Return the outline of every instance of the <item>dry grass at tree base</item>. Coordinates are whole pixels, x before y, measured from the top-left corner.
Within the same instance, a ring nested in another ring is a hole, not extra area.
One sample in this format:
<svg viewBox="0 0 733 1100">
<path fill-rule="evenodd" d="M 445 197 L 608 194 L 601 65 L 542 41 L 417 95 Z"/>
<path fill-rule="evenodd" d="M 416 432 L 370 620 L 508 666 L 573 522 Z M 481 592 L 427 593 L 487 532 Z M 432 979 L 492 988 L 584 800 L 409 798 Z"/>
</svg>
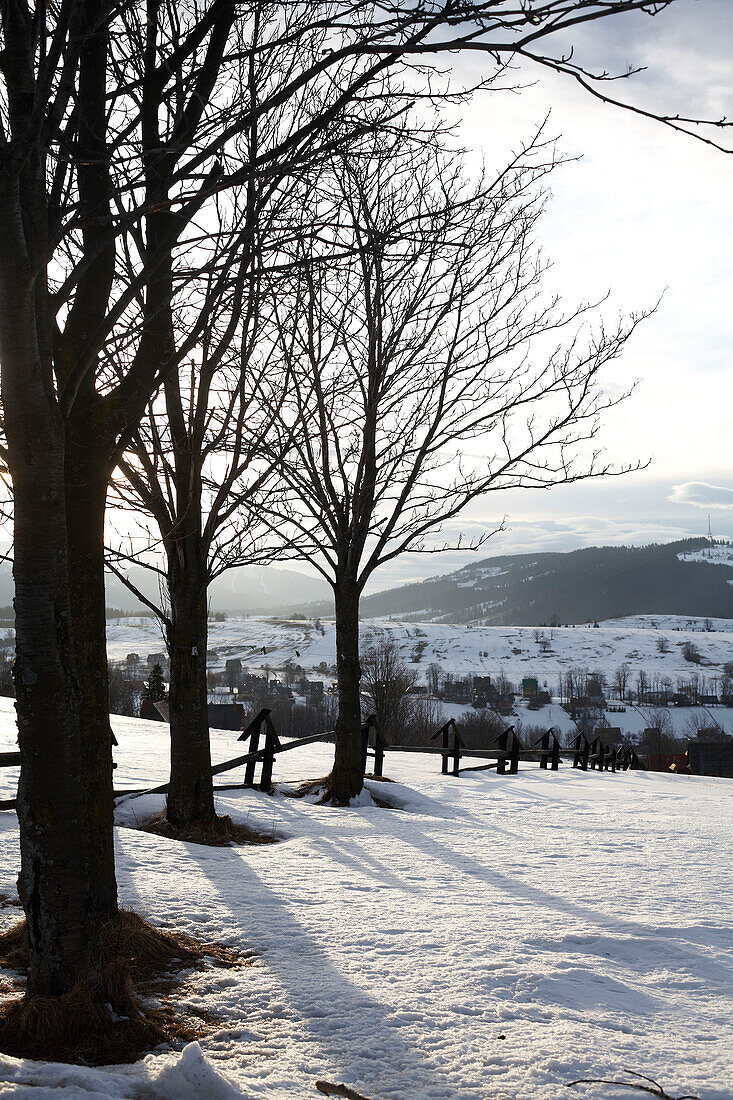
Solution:
<svg viewBox="0 0 733 1100">
<path fill-rule="evenodd" d="M 77 1064 L 102 1065 L 132 1062 L 162 1043 L 186 1042 L 202 1037 L 215 1018 L 196 1012 L 194 1020 L 183 1019 L 167 995 L 186 981 L 182 971 L 198 967 L 209 960 L 224 968 L 247 966 L 251 959 L 223 945 L 202 943 L 185 934 L 155 928 L 133 912 L 122 910 L 102 928 L 102 971 L 107 994 L 104 1002 L 82 982 L 61 997 L 17 996 L 0 1006 L 0 1052 L 14 1056 Z M 28 973 L 29 959 L 26 925 L 24 920 L 0 936 L 0 967 Z M 139 999 L 136 991 L 156 1001 L 152 1007 Z"/>
<path fill-rule="evenodd" d="M 317 805 L 332 806 L 339 808 L 348 808 L 348 803 L 344 804 L 333 799 L 330 793 L 330 775 L 316 779 L 306 780 L 294 788 L 278 786 L 278 792 L 285 796 L 293 798 L 304 798 L 311 795 L 320 794 Z M 390 810 L 397 810 L 402 808 L 391 803 L 387 799 L 375 794 L 371 789 L 369 793 L 373 802 L 377 807 Z M 395 782 L 385 777 L 378 777 L 367 774 L 364 778 L 375 782 L 390 783 Z"/>
<path fill-rule="evenodd" d="M 158 814 L 139 825 L 140 830 L 174 840 L 211 846 L 254 845 L 266 845 L 276 843 L 278 839 L 275 835 L 262 833 L 246 825 L 234 823 L 229 815 L 217 816 L 210 822 L 195 822 L 183 827 L 174 826 L 167 820 L 165 810 L 161 810 Z"/>
</svg>

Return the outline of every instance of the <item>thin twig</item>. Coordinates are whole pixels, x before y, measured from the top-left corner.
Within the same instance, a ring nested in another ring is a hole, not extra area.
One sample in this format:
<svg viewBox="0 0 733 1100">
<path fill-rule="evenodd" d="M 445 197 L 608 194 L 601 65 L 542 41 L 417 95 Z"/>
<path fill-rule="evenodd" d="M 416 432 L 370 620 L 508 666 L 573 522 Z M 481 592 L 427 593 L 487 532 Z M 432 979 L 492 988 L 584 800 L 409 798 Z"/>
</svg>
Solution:
<svg viewBox="0 0 733 1100">
<path fill-rule="evenodd" d="M 654 1079 L 638 1072 L 624 1069 L 623 1072 L 649 1082 L 653 1087 L 632 1082 L 609 1079 L 580 1079 L 567 1083 L 567 1087 L 572 1087 L 581 1084 L 607 1084 L 612 1086 L 621 1087 L 647 1093 L 663 1100 L 700 1100 L 699 1096 L 691 1094 L 685 1094 L 675 1098 L 670 1094 Z"/>
</svg>

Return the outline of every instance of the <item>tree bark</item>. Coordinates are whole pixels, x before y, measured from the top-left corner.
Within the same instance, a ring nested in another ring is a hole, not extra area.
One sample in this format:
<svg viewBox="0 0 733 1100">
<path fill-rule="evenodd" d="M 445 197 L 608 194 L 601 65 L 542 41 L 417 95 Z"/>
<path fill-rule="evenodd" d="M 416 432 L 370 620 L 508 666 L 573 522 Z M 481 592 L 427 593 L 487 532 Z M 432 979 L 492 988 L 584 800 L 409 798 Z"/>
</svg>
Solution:
<svg viewBox="0 0 733 1100">
<path fill-rule="evenodd" d="M 89 868 L 92 905 L 101 916 L 113 916 L 117 911 L 117 888 L 114 859 L 114 820 L 112 734 L 109 713 L 109 685 L 106 642 L 104 555 L 104 526 L 106 497 L 110 471 L 108 458 L 92 441 L 101 434 L 91 427 L 93 416 L 87 415 L 84 423 L 76 417 L 67 429 L 66 462 L 66 497 L 71 616 L 74 627 L 74 645 L 77 669 L 84 670 L 79 682 L 79 701 L 82 715 L 81 738 L 86 820 L 89 840 Z"/>
<path fill-rule="evenodd" d="M 17 804 L 20 833 L 21 868 L 18 885 L 27 920 L 30 954 L 29 992 L 53 997 L 65 993 L 80 979 L 97 988 L 101 987 L 98 917 L 91 903 L 85 813 L 79 697 L 69 592 L 64 471 L 64 430 L 50 392 L 47 366 L 38 346 L 33 283 L 18 270 L 14 279 L 5 269 L 0 280 L 0 357 L 6 433 L 14 497 L 14 565 L 16 629 L 15 685 L 21 767 Z M 5 242 L 0 230 L 0 250 Z"/>
<path fill-rule="evenodd" d="M 207 593 L 206 574 L 201 561 L 191 560 L 195 555 L 194 539 L 187 539 L 185 553 L 180 542 L 176 544 L 169 562 L 169 589 L 171 605 L 171 622 L 168 640 L 171 673 L 169 705 L 171 748 L 171 766 L 167 810 L 168 820 L 177 827 L 185 827 L 194 822 L 211 823 L 215 817 L 207 704 L 206 659 L 207 645 Z"/>
<path fill-rule="evenodd" d="M 359 607 L 360 591 L 358 586 L 351 578 L 340 578 L 334 586 L 338 695 L 339 699 L 334 765 L 329 781 L 327 796 L 336 804 L 347 805 L 351 799 L 358 796 L 363 788 L 364 764 L 362 752 L 359 647 Z"/>
</svg>

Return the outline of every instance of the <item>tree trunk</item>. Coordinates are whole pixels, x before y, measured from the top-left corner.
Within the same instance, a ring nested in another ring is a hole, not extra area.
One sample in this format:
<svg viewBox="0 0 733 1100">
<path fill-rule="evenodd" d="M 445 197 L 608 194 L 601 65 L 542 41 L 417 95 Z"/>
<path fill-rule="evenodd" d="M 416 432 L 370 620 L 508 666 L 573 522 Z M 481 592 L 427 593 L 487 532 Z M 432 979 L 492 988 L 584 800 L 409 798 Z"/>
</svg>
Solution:
<svg viewBox="0 0 733 1100">
<path fill-rule="evenodd" d="M 22 475 L 13 469 L 15 521 L 14 564 L 16 627 L 16 657 L 15 676 L 21 768 L 17 805 L 20 831 L 21 869 L 18 885 L 27 920 L 31 960 L 29 992 L 52 996 L 66 992 L 81 978 L 98 982 L 98 927 L 90 896 L 81 760 L 81 737 L 68 597 L 64 520 L 63 464 L 58 449 L 52 457 L 44 447 L 43 459 Z"/>
<path fill-rule="evenodd" d="M 192 561 L 194 554 L 192 542 L 189 538 L 184 555 L 181 543 L 177 543 L 169 563 L 169 587 L 171 606 L 171 623 L 168 641 L 171 671 L 169 704 L 171 748 L 171 767 L 167 809 L 168 820 L 177 827 L 185 827 L 194 822 L 211 823 L 215 817 L 207 704 L 206 659 L 207 645 L 207 591 L 206 576 L 200 562 Z"/>
<path fill-rule="evenodd" d="M 364 765 L 362 752 L 359 647 L 359 588 L 352 580 L 341 578 L 334 587 L 336 626 L 336 646 L 339 707 L 336 728 L 336 740 L 334 766 L 329 781 L 327 794 L 334 803 L 346 806 L 351 799 L 359 795 L 363 787 Z"/>
<path fill-rule="evenodd" d="M 84 440 L 84 427 L 75 421 L 67 431 L 66 462 L 66 490 L 68 553 L 70 568 L 70 596 L 76 664 L 80 671 L 79 700 L 82 718 L 81 736 L 86 818 L 90 843 L 89 866 L 93 906 L 104 917 L 117 913 L 117 888 L 114 865 L 112 732 L 109 715 L 109 687 L 106 642 L 104 555 L 104 521 L 109 472 L 109 460 Z"/>
<path fill-rule="evenodd" d="M 14 558 L 16 650 L 15 683 L 21 768 L 17 804 L 20 838 L 21 870 L 17 886 L 27 919 L 30 953 L 29 993 L 58 997 L 82 980 L 94 987 L 100 987 L 98 920 L 90 899 L 87 836 L 83 795 L 81 729 L 69 591 L 64 473 L 64 431 L 48 388 L 48 374 L 40 356 L 35 329 L 33 290 L 18 277 L 7 279 L 5 271 L 0 282 L 0 356 L 5 423 L 14 498 Z"/>
</svg>

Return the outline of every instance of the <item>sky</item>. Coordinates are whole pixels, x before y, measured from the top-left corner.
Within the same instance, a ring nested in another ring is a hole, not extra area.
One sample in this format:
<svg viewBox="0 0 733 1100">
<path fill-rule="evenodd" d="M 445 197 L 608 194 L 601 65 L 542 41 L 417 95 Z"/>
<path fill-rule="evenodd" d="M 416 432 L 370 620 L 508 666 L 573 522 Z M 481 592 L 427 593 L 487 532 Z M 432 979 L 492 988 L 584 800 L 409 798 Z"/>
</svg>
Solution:
<svg viewBox="0 0 733 1100">
<path fill-rule="evenodd" d="M 609 459 L 619 464 L 649 463 L 637 473 L 536 492 L 509 491 L 475 503 L 435 539 L 435 546 L 494 533 L 479 551 L 480 556 L 579 548 L 587 545 L 661 542 L 706 533 L 709 519 L 715 536 L 733 537 L 733 480 L 731 415 L 733 408 L 733 201 L 733 158 L 659 124 L 594 100 L 570 79 L 529 68 L 512 73 L 511 83 L 524 85 L 519 91 L 484 91 L 454 111 L 457 138 L 466 150 L 469 167 L 481 161 L 499 167 L 548 114 L 547 133 L 559 136 L 559 150 L 572 160 L 551 176 L 551 197 L 538 233 L 546 255 L 554 261 L 549 283 L 568 305 L 609 295 L 604 315 L 613 322 L 621 311 L 649 309 L 662 296 L 655 314 L 641 325 L 620 361 L 613 363 L 605 379 L 609 394 L 619 394 L 636 382 L 632 396 L 605 417 L 600 440 Z M 623 73 L 629 64 L 648 67 L 629 80 L 610 85 L 611 90 L 646 108 L 712 118 L 733 117 L 733 0 L 679 0 L 655 19 L 639 14 L 603 20 L 591 31 L 574 34 L 575 59 L 605 70 Z M 404 554 L 378 571 L 367 589 L 373 591 L 457 569 L 471 559 L 466 553 Z M 486 68 L 486 59 L 474 55 L 451 58 L 455 81 L 474 82 Z"/>
<path fill-rule="evenodd" d="M 569 303 L 609 295 L 604 315 L 614 320 L 620 311 L 647 309 L 663 296 L 655 315 L 645 321 L 606 378 L 607 392 L 616 393 L 636 382 L 634 394 L 605 418 L 601 441 L 609 458 L 622 465 L 648 461 L 648 468 L 637 473 L 538 492 L 507 492 L 476 504 L 445 532 L 446 542 L 460 531 L 471 537 L 506 525 L 482 547 L 481 556 L 621 543 L 636 545 L 706 533 L 709 517 L 714 535 L 733 537 L 733 155 L 725 155 L 661 125 L 596 101 L 568 79 L 527 69 L 514 74 L 526 86 L 519 92 L 480 93 L 454 117 L 468 155 L 498 165 L 549 111 L 548 133 L 560 136 L 560 151 L 575 160 L 553 173 L 550 202 L 538 235 L 552 264 L 551 283 Z M 733 115 L 733 3 L 729 0 L 680 0 L 654 20 L 642 15 L 605 20 L 593 33 L 574 37 L 575 58 L 620 73 L 630 64 L 648 66 L 647 71 L 612 86 L 615 93 L 652 110 L 715 118 Z M 450 571 L 471 560 L 465 553 L 445 552 L 438 555 L 406 555 L 375 575 L 369 590 Z M 454 78 L 469 81 L 482 71 L 480 57 L 455 61 Z"/>
</svg>

